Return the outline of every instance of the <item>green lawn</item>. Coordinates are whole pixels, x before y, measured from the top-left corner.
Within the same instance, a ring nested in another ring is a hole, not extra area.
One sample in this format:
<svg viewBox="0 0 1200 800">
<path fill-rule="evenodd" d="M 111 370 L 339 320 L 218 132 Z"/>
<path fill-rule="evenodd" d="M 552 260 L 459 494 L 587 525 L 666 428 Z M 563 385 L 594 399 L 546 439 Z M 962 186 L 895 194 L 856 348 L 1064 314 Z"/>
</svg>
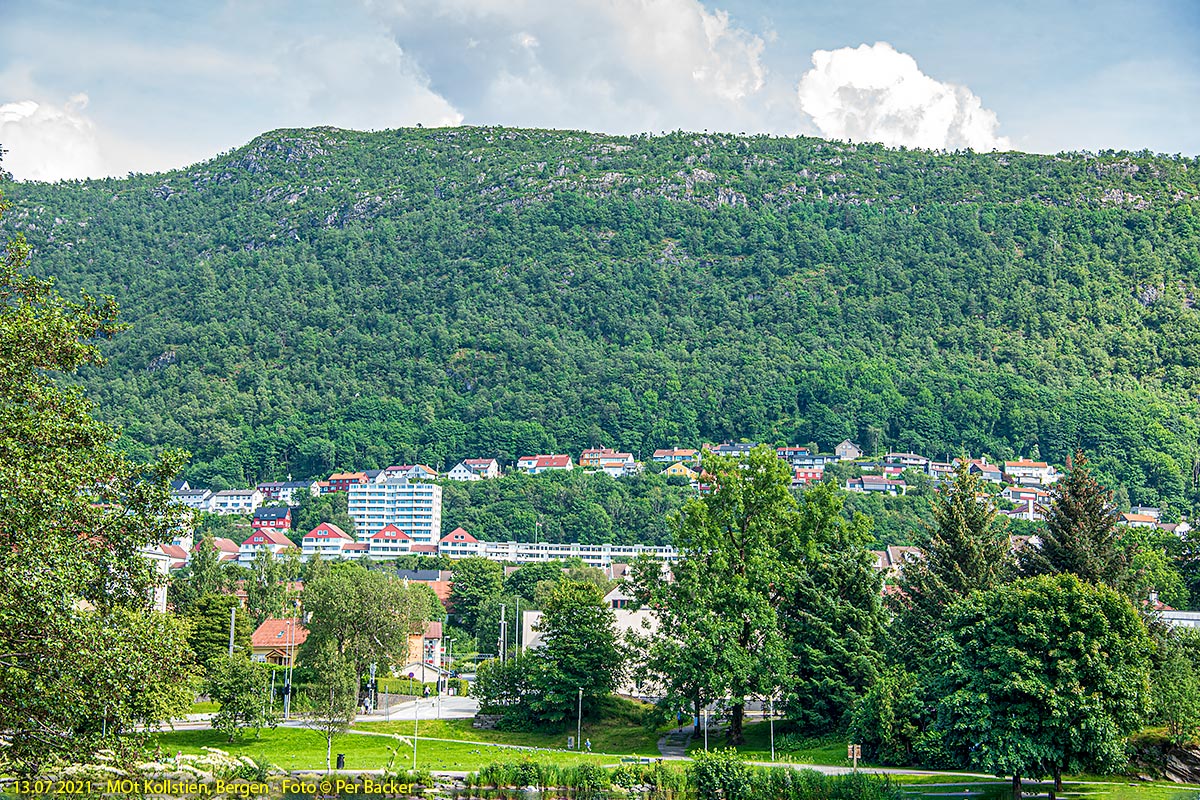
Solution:
<svg viewBox="0 0 1200 800">
<path fill-rule="evenodd" d="M 188 712 L 189 714 L 212 713 L 216 713 L 220 708 L 220 704 L 216 702 L 194 702 Z"/>
<path fill-rule="evenodd" d="M 325 739 L 320 735 L 307 729 L 290 727 L 262 731 L 259 738 L 245 737 L 230 743 L 225 735 L 213 730 L 174 731 L 155 735 L 166 753 L 200 754 L 202 747 L 216 747 L 237 756 L 245 755 L 257 761 L 265 761 L 287 770 L 323 770 L 325 766 Z M 573 764 L 587 761 L 598 764 L 611 763 L 612 759 L 604 756 L 561 752 L 527 752 L 480 743 L 431 741 L 424 739 L 427 731 L 423 730 L 417 744 L 417 764 L 420 769 L 441 770 L 475 770 L 490 762 L 520 760 L 526 757 L 563 764 Z M 407 768 L 412 766 L 412 741 L 400 742 L 386 736 L 349 733 L 335 740 L 333 753 L 346 753 L 346 769 L 383 769 L 392 755 L 388 747 L 399 748 L 396 768 Z M 411 738 L 411 722 L 407 733 Z"/>
<path fill-rule="evenodd" d="M 646 707 L 633 701 L 613 698 L 607 701 L 603 709 L 604 717 L 598 721 L 585 719 L 582 728 L 582 738 L 591 740 L 593 752 L 620 755 L 659 756 L 657 743 L 663 732 L 646 728 L 642 723 Z M 555 732 L 508 732 L 473 728 L 470 719 L 453 720 L 422 720 L 419 727 L 420 735 L 484 743 L 499 743 L 551 749 L 565 748 L 568 736 L 575 736 L 575 725 Z M 412 731 L 412 721 L 402 721 L 359 723 L 355 727 L 362 730 L 409 735 Z"/>
<path fill-rule="evenodd" d="M 775 726 L 776 749 L 775 760 L 780 762 L 789 761 L 794 763 L 830 766 L 850 766 L 846 756 L 846 743 L 845 739 L 825 738 L 806 740 L 801 748 L 785 750 L 780 746 L 783 737 L 789 730 L 787 723 L 777 722 Z M 748 760 L 757 761 L 769 761 L 771 757 L 770 738 L 770 725 L 766 722 L 746 723 L 744 730 L 745 743 L 734 748 Z M 709 731 L 709 749 L 726 748 L 724 731 Z M 703 737 L 691 741 L 688 748 L 689 753 L 704 749 Z M 860 765 L 866 766 L 866 762 L 860 761 Z"/>
</svg>

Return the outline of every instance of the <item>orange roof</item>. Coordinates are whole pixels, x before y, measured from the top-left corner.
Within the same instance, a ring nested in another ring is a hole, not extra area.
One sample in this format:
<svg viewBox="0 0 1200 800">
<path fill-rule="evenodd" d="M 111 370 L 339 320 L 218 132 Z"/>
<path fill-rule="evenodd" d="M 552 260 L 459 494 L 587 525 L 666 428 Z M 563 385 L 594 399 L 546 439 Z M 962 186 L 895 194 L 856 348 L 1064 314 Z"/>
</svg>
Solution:
<svg viewBox="0 0 1200 800">
<path fill-rule="evenodd" d="M 252 635 L 251 643 L 253 648 L 271 648 L 292 646 L 297 647 L 305 642 L 309 630 L 297 620 L 268 618 L 256 629 Z"/>
<path fill-rule="evenodd" d="M 1151 515 L 1131 513 L 1122 513 L 1121 518 L 1128 522 L 1142 522 L 1157 523 L 1157 519 Z"/>
<path fill-rule="evenodd" d="M 437 545 L 429 544 L 416 544 L 411 546 L 411 552 L 417 554 L 427 554 L 436 555 L 438 551 Z"/>
<path fill-rule="evenodd" d="M 331 475 L 329 479 L 330 481 L 339 480 L 361 480 L 365 481 L 367 477 L 365 473 L 361 472 L 347 472 L 345 473 L 335 473 Z"/>
<path fill-rule="evenodd" d="M 425 624 L 425 628 L 423 633 L 423 637 L 429 639 L 442 639 L 442 623 L 439 621 L 430 621 Z"/>
<path fill-rule="evenodd" d="M 1005 461 L 1004 466 L 1006 470 L 1011 467 L 1045 468 L 1048 466 L 1047 462 L 1035 461 L 1024 459 L 1014 461 Z"/>
</svg>

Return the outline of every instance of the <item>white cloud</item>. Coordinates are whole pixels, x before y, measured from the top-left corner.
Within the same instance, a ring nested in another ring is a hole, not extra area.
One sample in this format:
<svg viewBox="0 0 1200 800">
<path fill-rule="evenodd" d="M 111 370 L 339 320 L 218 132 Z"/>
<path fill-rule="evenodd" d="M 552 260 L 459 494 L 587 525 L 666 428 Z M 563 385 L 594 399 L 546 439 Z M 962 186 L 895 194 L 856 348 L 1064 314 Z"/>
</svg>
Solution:
<svg viewBox="0 0 1200 800">
<path fill-rule="evenodd" d="M 83 112 L 89 102 L 86 94 L 77 94 L 61 107 L 33 100 L 26 100 L 0 105 L 0 146 L 6 151 L 1 166 L 19 180 L 55 181 L 104 174 L 105 170 L 94 124 Z"/>
<path fill-rule="evenodd" d="M 567 14 L 557 0 L 411 0 L 392 2 L 366 0 L 369 9 L 388 27 L 399 46 L 429 80 L 430 88 L 463 112 L 467 122 L 616 131 L 640 131 L 664 128 L 760 128 L 767 73 L 762 61 L 763 39 L 735 25 L 724 11 L 708 11 L 699 0 L 577 0 Z"/>
<path fill-rule="evenodd" d="M 384 35 L 367 35 L 353 38 L 310 37 L 286 45 L 270 55 L 270 75 L 262 82 L 268 97 L 283 98 L 289 125 L 329 125 L 359 129 L 411 126 L 419 123 L 432 126 L 458 125 L 463 115 L 444 98 L 430 90 L 427 78 L 411 63 L 392 39 Z"/>
<path fill-rule="evenodd" d="M 874 141 L 888 145 L 941 149 L 970 148 L 979 151 L 1010 148 L 1008 139 L 997 134 L 998 122 L 995 113 L 982 107 L 982 101 L 966 87 L 941 82 L 924 74 L 910 55 L 896 51 L 890 44 L 882 42 L 869 46 L 814 51 L 812 58 L 813 69 L 805 73 L 798 84 L 799 107 L 810 116 L 822 136 L 829 138 Z"/>
</svg>

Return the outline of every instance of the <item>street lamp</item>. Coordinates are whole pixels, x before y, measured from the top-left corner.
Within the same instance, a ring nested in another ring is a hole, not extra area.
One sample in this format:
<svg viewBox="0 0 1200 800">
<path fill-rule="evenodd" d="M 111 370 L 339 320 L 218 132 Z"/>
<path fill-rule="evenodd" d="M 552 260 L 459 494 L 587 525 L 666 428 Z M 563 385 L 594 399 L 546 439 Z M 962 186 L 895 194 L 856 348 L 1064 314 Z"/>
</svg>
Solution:
<svg viewBox="0 0 1200 800">
<path fill-rule="evenodd" d="M 578 691 L 578 709 L 577 726 L 576 749 L 578 750 L 582 749 L 581 732 L 582 701 L 583 697 L 583 690 L 581 686 Z"/>
</svg>

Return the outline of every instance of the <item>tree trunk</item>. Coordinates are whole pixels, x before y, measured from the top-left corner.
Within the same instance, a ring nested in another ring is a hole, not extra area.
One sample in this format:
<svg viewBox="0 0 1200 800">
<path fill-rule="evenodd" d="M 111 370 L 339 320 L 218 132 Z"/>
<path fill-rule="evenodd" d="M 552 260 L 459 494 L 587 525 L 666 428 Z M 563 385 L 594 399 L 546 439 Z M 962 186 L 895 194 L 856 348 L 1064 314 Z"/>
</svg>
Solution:
<svg viewBox="0 0 1200 800">
<path fill-rule="evenodd" d="M 1012 784 L 1013 800 L 1021 800 L 1022 796 L 1022 787 L 1021 776 L 1018 774 L 1014 774 L 1012 780 Z"/>
<path fill-rule="evenodd" d="M 745 705 L 743 701 L 733 706 L 730 723 L 727 735 L 728 744 L 735 746 L 743 744 L 745 742 L 743 730 L 743 725 L 745 713 Z"/>
<path fill-rule="evenodd" d="M 326 760 L 327 764 L 327 776 L 331 771 L 331 760 L 332 738 L 327 736 L 327 756 Z"/>
<path fill-rule="evenodd" d="M 1054 783 L 1054 789 L 1050 800 L 1054 800 L 1057 794 L 1062 792 L 1062 770 L 1061 765 L 1056 764 L 1053 769 Z"/>
</svg>

